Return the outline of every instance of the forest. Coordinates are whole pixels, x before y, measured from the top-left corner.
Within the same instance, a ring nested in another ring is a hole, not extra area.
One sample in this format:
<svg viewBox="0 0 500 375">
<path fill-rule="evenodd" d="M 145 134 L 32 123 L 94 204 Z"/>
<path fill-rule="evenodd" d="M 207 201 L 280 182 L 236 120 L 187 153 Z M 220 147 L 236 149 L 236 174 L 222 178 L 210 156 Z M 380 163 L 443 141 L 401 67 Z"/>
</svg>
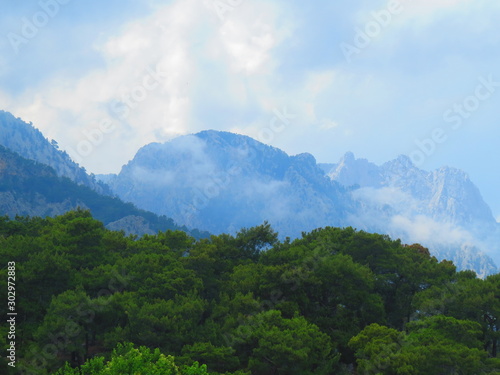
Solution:
<svg viewBox="0 0 500 375">
<path fill-rule="evenodd" d="M 500 315 L 500 274 L 481 279 L 472 271 L 458 271 L 450 261 L 439 261 L 419 244 L 406 245 L 385 235 L 368 233 L 351 228 L 326 227 L 302 234 L 300 239 L 280 241 L 268 222 L 254 228 L 244 228 L 234 235 L 224 234 L 196 239 L 181 231 L 168 231 L 139 237 L 107 229 L 87 211 L 79 209 L 54 218 L 24 217 L 0 217 L 0 288 L 4 297 L 0 335 L 5 338 L 3 352 L 8 354 L 10 342 L 15 342 L 15 365 L 3 354 L 0 364 L 0 374 L 79 375 L 167 374 L 186 375 L 277 375 L 382 374 L 393 375 L 500 374 L 498 319 Z M 8 306 L 16 313 L 14 333 L 7 322 Z M 15 290 L 15 305 L 7 305 L 7 290 Z M 15 287 L 10 289 L 9 276 L 15 275 Z"/>
</svg>

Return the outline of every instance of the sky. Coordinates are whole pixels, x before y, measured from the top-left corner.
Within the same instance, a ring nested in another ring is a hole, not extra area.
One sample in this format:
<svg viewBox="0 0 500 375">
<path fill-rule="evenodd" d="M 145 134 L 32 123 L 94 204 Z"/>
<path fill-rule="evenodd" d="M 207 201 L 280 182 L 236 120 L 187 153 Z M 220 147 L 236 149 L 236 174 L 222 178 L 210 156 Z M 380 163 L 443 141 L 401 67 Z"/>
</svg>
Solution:
<svg viewBox="0 0 500 375">
<path fill-rule="evenodd" d="M 177 136 L 212 129 L 241 133 L 279 148 L 292 155 L 308 151 L 321 163 L 336 163 L 348 150 L 379 165 L 402 154 L 408 155 L 418 167 L 427 170 L 448 166 L 464 169 L 480 190 L 496 217 L 500 219 L 500 174 L 497 166 L 500 159 L 500 2 L 489 0 L 364 0 L 307 2 L 295 0 L 72 0 L 1 0 L 3 6 L 0 15 L 0 109 L 8 111 L 39 128 L 48 139 L 55 139 L 72 158 L 92 173 L 117 173 L 135 154 L 140 147 L 152 142 L 165 142 Z"/>
</svg>

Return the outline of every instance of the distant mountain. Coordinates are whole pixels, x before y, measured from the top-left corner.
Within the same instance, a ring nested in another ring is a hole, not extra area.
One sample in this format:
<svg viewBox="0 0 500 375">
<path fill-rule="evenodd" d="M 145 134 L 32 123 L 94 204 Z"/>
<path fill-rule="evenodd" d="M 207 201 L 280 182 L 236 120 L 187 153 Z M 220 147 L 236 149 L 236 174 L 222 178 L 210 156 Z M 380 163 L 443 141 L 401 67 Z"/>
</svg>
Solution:
<svg viewBox="0 0 500 375">
<path fill-rule="evenodd" d="M 251 138 L 224 132 L 206 131 L 193 135 L 183 136 L 164 144 L 153 143 L 140 149 L 132 161 L 123 167 L 119 175 L 106 177 L 107 182 L 115 193 L 123 199 L 158 214 L 167 214 L 179 223 L 216 233 L 233 232 L 243 227 L 253 226 L 267 220 L 283 235 L 297 237 L 303 231 L 309 231 L 325 223 L 340 226 L 345 223 L 341 220 L 351 208 L 348 192 L 338 184 L 329 180 L 317 165 L 313 156 L 308 153 L 290 157 L 282 151 L 255 141 Z"/>
<path fill-rule="evenodd" d="M 18 118 L 14 117 L 11 113 L 0 110 L 0 144 L 26 158 L 52 167 L 58 176 L 67 177 L 78 184 L 82 184 L 100 193 L 109 194 L 111 193 L 108 187 L 96 180 L 94 176 L 88 175 L 84 169 L 74 162 L 65 151 L 59 150 L 56 143 L 52 143 L 42 135 L 43 134 L 30 123 L 29 124 Z"/>
<path fill-rule="evenodd" d="M 345 186 L 352 186 L 362 189 L 369 193 L 370 189 L 391 191 L 395 189 L 399 192 L 410 196 L 412 202 L 417 205 L 411 207 L 414 213 L 422 214 L 440 221 L 444 220 L 453 224 L 468 227 L 476 225 L 487 226 L 490 231 L 492 225 L 496 226 L 496 222 L 489 207 L 484 201 L 479 191 L 465 172 L 454 168 L 444 167 L 431 172 L 421 170 L 414 166 L 408 157 L 402 156 L 379 167 L 365 159 L 356 159 L 352 153 L 347 153 L 338 164 L 332 164 L 326 174 L 333 180 Z M 409 200 L 405 200 L 404 205 L 408 206 Z"/>
<path fill-rule="evenodd" d="M 371 232 L 386 233 L 407 243 L 419 242 L 429 247 L 438 258 L 453 260 L 460 269 L 474 269 L 481 277 L 498 271 L 489 254 L 498 253 L 498 244 L 492 247 L 493 241 L 482 241 L 486 237 L 497 238 L 498 226 L 478 190 L 465 173 L 454 168 L 444 168 L 431 172 L 423 171 L 415 167 L 407 157 L 402 156 L 379 167 L 363 159 L 356 159 L 352 153 L 347 153 L 339 163 L 318 165 L 311 154 L 290 156 L 280 150 L 263 144 L 245 136 L 224 132 L 204 131 L 197 134 L 179 137 L 163 144 L 155 143 L 143 147 L 118 175 L 100 176 L 118 196 L 144 209 L 172 217 L 178 223 L 216 233 L 228 232 L 269 221 L 282 237 L 300 237 L 301 233 L 318 227 L 331 226 L 351 226 Z"/>
</svg>

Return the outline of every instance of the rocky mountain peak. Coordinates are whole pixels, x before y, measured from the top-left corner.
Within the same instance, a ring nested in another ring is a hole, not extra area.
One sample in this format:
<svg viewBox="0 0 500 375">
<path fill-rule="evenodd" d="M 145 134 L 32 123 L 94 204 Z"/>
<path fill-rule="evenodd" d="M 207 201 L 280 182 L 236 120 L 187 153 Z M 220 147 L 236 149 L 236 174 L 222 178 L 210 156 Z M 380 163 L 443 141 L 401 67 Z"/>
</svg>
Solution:
<svg viewBox="0 0 500 375">
<path fill-rule="evenodd" d="M 379 186 L 381 182 L 381 178 L 379 168 L 374 164 L 365 159 L 356 159 L 352 152 L 347 152 L 327 175 L 333 180 L 347 187 L 352 186 Z"/>
</svg>

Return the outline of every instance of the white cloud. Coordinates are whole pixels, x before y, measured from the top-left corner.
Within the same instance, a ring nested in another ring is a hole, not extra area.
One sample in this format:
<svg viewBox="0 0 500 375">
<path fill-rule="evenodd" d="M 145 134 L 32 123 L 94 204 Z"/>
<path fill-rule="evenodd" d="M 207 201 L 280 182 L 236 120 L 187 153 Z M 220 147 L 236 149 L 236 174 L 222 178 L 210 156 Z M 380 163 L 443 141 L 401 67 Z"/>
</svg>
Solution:
<svg viewBox="0 0 500 375">
<path fill-rule="evenodd" d="M 439 222 L 433 219 L 423 215 L 419 215 L 413 218 L 401 215 L 396 215 L 391 218 L 391 228 L 394 233 L 401 233 L 412 242 L 417 242 L 425 244 L 453 244 L 473 243 L 477 242 L 469 232 L 452 224 L 443 222 Z"/>
<path fill-rule="evenodd" d="M 267 64 L 271 58 L 269 54 L 270 50 L 274 47 L 277 42 L 271 26 L 261 20 L 256 20 L 249 29 L 242 27 L 240 21 L 231 19 L 221 27 L 220 31 L 222 46 L 229 59 L 231 67 L 236 73 L 243 73 L 248 75 L 252 75 L 258 73 L 263 69 L 273 69 Z"/>
<path fill-rule="evenodd" d="M 245 2 L 226 15 L 223 22 L 209 9 L 195 0 L 183 0 L 160 7 L 150 16 L 125 26 L 119 34 L 107 37 L 102 43 L 95 43 L 95 48 L 103 57 L 106 65 L 77 78 L 61 76 L 50 79 L 43 87 L 23 93 L 12 110 L 15 114 L 33 122 L 50 138 L 55 138 L 76 160 L 97 173 L 115 171 L 135 154 L 138 148 L 153 141 L 164 141 L 174 136 L 192 131 L 193 105 L 200 96 L 211 97 L 212 93 L 229 107 L 247 102 L 249 92 L 259 93 L 265 98 L 272 90 L 267 80 L 277 66 L 272 50 L 291 34 L 287 27 L 276 27 L 277 8 L 263 2 Z M 115 126 L 114 132 L 105 134 L 101 143 L 94 145 L 88 156 L 78 152 L 79 146 L 91 140 L 83 133 L 93 132 L 104 119 L 112 119 Z M 213 77 L 208 77 L 212 72 L 206 69 L 207 63 L 216 66 L 218 70 Z M 151 69 L 161 71 L 161 76 L 151 80 Z M 258 98 L 257 103 L 265 103 L 265 99 Z M 252 82 L 244 82 L 251 75 Z"/>
<path fill-rule="evenodd" d="M 364 187 L 354 191 L 352 194 L 355 199 L 364 201 L 373 206 L 378 210 L 387 205 L 395 207 L 398 212 L 404 212 L 408 213 L 417 211 L 419 209 L 417 201 L 409 194 L 404 192 L 400 188 L 390 187 L 375 188 L 371 187 Z"/>
</svg>

